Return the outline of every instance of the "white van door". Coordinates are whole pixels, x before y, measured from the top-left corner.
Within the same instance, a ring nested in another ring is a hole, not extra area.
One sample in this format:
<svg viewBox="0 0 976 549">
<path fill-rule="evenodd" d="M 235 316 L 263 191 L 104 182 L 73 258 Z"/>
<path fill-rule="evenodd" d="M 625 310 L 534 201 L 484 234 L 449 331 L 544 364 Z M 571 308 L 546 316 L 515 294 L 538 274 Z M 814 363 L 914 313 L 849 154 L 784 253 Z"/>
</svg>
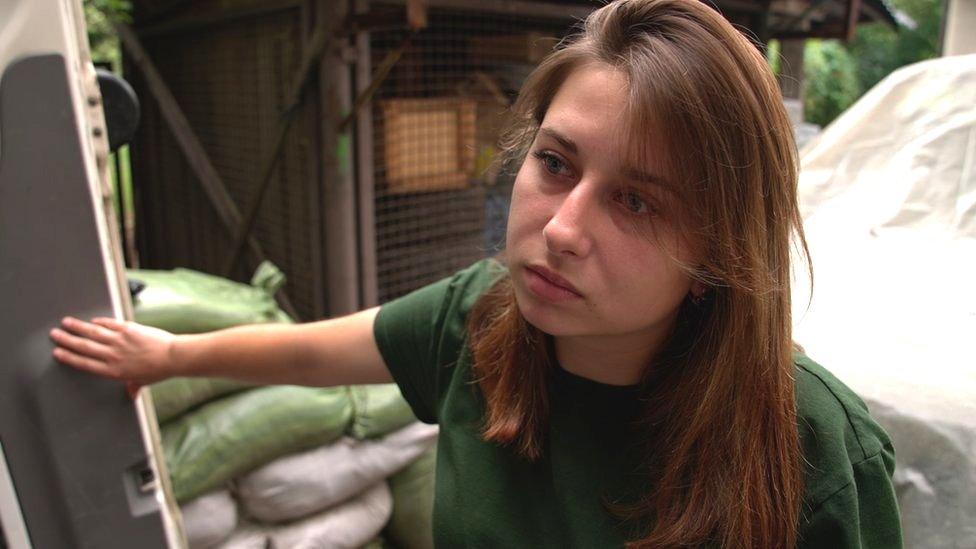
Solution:
<svg viewBox="0 0 976 549">
<path fill-rule="evenodd" d="M 178 510 L 166 494 L 167 476 L 161 462 L 155 418 L 147 395 L 133 402 L 120 384 L 76 371 L 53 361 L 48 333 L 66 315 L 88 318 L 95 316 L 131 317 L 106 169 L 107 137 L 95 72 L 89 57 L 81 0 L 0 0 L 0 308 L 0 525 L 0 547 L 73 548 L 158 548 L 182 546 Z"/>
</svg>

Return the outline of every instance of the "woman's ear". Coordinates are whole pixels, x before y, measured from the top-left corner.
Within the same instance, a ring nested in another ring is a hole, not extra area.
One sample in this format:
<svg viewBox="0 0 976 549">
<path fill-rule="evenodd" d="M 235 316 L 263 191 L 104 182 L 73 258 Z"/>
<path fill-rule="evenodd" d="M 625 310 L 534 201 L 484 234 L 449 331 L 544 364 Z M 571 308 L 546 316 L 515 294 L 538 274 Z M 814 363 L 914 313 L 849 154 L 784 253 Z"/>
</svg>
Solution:
<svg viewBox="0 0 976 549">
<path fill-rule="evenodd" d="M 690 288 L 689 295 L 691 302 L 696 306 L 700 306 L 704 301 L 708 287 L 702 282 L 698 280 L 695 280 Z"/>
</svg>

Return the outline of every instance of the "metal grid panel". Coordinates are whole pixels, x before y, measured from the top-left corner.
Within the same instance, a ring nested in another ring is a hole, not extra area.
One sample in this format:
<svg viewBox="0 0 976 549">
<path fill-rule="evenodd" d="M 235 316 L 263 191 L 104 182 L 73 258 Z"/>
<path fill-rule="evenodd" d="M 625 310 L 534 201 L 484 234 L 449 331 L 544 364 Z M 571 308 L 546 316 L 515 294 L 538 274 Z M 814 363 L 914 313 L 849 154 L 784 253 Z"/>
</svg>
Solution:
<svg viewBox="0 0 976 549">
<path fill-rule="evenodd" d="M 301 14 L 298 8 L 147 38 L 145 45 L 243 215 L 255 197 L 259 167 L 274 135 L 289 83 L 301 57 Z M 135 180 L 142 196 L 139 221 L 145 265 L 156 269 L 183 266 L 216 273 L 222 268 L 232 243 L 175 142 L 148 91 L 144 88 L 137 90 L 147 109 L 136 145 Z M 314 93 L 310 93 L 290 129 L 252 232 L 271 259 L 288 277 L 286 291 L 301 317 L 308 319 L 320 317 L 325 307 L 321 289 L 321 205 L 316 170 Z M 232 277 L 246 281 L 255 265 L 251 260 L 237 268 Z"/>
<path fill-rule="evenodd" d="M 514 99 L 523 80 L 537 63 L 570 28 L 566 19 L 548 19 L 437 8 L 428 13 L 428 27 L 418 33 L 376 94 L 373 104 L 376 253 L 379 302 L 385 302 L 450 274 L 502 249 L 513 176 L 493 173 L 485 171 L 497 149 L 497 139 L 508 118 L 507 105 Z M 377 67 L 389 51 L 398 47 L 406 33 L 402 30 L 372 31 L 370 41 L 371 63 Z"/>
</svg>

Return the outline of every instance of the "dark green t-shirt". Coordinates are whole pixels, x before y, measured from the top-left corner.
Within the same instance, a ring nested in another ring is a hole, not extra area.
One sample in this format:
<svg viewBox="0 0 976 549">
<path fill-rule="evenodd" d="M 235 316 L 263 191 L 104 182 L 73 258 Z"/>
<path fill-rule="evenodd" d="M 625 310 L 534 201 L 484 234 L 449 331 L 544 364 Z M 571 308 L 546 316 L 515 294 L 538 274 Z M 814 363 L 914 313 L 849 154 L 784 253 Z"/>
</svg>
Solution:
<svg viewBox="0 0 976 549">
<path fill-rule="evenodd" d="M 478 387 L 472 380 L 465 319 L 478 297 L 507 270 L 495 260 L 485 259 L 450 277 L 382 306 L 374 325 L 375 338 L 386 364 L 419 420 L 440 425 L 436 472 L 433 535 L 437 547 L 621 547 L 629 531 L 606 510 L 605 502 L 630 503 L 644 484 L 636 469 L 638 456 L 626 450 L 635 435 L 629 426 L 637 411 L 637 388 L 606 385 L 577 376 L 557 367 L 550 383 L 550 423 L 543 458 L 529 463 L 511 450 L 480 439 L 484 408 Z M 798 356 L 796 378 L 799 431 L 805 459 L 805 493 L 799 547 L 901 548 L 901 535 L 897 505 L 890 478 L 894 468 L 894 452 L 887 434 L 872 420 L 863 401 L 827 371 L 806 357 Z"/>
</svg>

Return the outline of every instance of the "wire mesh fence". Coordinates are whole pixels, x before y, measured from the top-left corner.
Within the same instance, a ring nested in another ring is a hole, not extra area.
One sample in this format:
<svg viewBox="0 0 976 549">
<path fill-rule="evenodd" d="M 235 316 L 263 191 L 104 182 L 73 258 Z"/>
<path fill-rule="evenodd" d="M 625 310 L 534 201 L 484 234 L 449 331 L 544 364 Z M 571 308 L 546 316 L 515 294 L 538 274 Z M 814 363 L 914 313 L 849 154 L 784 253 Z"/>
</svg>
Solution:
<svg viewBox="0 0 976 549">
<path fill-rule="evenodd" d="M 300 9 L 290 9 L 198 27 L 144 36 L 144 45 L 235 203 L 242 212 L 255 198 L 260 161 L 266 153 L 287 100 L 284 96 L 302 53 Z M 140 195 L 139 222 L 140 247 L 147 259 L 146 265 L 153 268 L 187 267 L 219 274 L 232 248 L 231 238 L 220 222 L 155 102 L 145 100 L 142 127 L 134 145 L 137 151 L 133 169 Z M 314 102 L 306 102 L 290 129 L 252 232 L 271 260 L 288 275 L 288 295 L 302 319 L 321 317 L 325 309 L 321 292 L 320 193 L 313 159 L 316 113 Z M 256 265 L 253 261 L 240 262 L 232 277 L 246 281 Z M 148 99 L 153 96 L 138 77 L 133 79 L 140 97 Z"/>
<path fill-rule="evenodd" d="M 509 121 L 509 107 L 526 76 L 570 29 L 571 21 L 558 17 L 527 17 L 517 14 L 497 14 L 440 8 L 429 10 L 427 27 L 416 35 L 375 96 L 373 104 L 376 254 L 379 302 L 387 301 L 447 275 L 503 248 L 506 219 L 514 175 L 491 169 L 498 152 L 497 140 Z M 400 46 L 407 30 L 372 31 L 370 45 L 373 66 L 379 64 L 389 51 Z"/>
<path fill-rule="evenodd" d="M 499 135 L 508 122 L 508 109 L 526 76 L 571 28 L 573 20 L 557 10 L 536 9 L 531 13 L 490 11 L 461 0 L 456 8 L 430 7 L 427 26 L 412 36 L 406 49 L 366 106 L 372 121 L 372 137 L 338 142 L 369 149 L 372 162 L 357 165 L 355 185 L 373 190 L 372 225 L 344 238 L 369 240 L 375 253 L 375 280 L 361 281 L 376 288 L 375 300 L 382 303 L 450 274 L 502 248 L 513 175 L 492 170 Z M 240 211 L 245 211 L 257 192 L 259 166 L 280 118 L 286 92 L 303 55 L 315 2 L 277 2 L 259 15 L 206 18 L 219 13 L 223 4 L 207 0 L 188 4 L 185 12 L 151 22 L 156 31 L 141 30 L 144 44 Z M 326 242 L 336 235 L 327 235 L 326 168 L 322 121 L 337 114 L 321 93 L 323 82 L 313 83 L 291 127 L 252 232 L 271 260 L 288 275 L 287 295 L 302 319 L 308 320 L 329 315 Z M 138 192 L 138 244 L 146 268 L 188 267 L 219 274 L 233 244 L 145 85 L 129 66 L 138 94 L 146 99 L 142 126 L 134 144 L 133 171 Z M 368 30 L 369 63 L 374 68 L 407 37 L 404 1 L 357 3 L 391 24 Z M 254 261 L 239 265 L 232 278 L 247 280 Z M 196 16 L 201 23 L 185 24 Z"/>
</svg>

